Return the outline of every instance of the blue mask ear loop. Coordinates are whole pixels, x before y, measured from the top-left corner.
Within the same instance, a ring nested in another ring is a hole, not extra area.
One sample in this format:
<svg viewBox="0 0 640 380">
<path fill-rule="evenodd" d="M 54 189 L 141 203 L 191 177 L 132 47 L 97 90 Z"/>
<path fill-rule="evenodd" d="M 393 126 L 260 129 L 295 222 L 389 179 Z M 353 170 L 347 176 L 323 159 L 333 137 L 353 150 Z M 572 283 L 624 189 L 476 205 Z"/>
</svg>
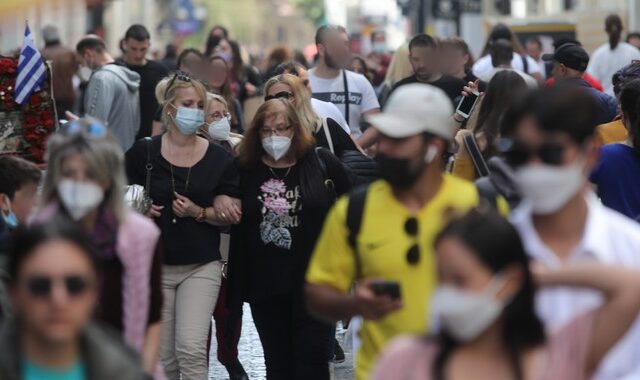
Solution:
<svg viewBox="0 0 640 380">
<path fill-rule="evenodd" d="M 5 194 L 5 196 L 7 199 L 9 203 L 9 210 L 8 214 L 5 214 L 5 212 L 1 210 L 0 211 L 4 220 L 7 225 L 13 228 L 17 227 L 19 223 L 15 214 L 12 210 L 10 198 Z"/>
</svg>

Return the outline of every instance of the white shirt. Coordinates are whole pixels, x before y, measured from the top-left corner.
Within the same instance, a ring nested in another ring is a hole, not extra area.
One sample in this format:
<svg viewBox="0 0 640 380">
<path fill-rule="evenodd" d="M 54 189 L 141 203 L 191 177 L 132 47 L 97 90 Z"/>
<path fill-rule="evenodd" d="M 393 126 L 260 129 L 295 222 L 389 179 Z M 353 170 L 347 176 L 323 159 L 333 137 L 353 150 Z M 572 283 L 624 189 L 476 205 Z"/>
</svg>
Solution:
<svg viewBox="0 0 640 380">
<path fill-rule="evenodd" d="M 516 73 L 522 77 L 526 84 L 530 89 L 534 89 L 538 88 L 538 81 L 533 77 L 519 70 L 511 68 L 495 68 L 495 66 L 492 70 L 481 76 L 477 77 L 487 83 L 499 72 L 508 70 Z"/>
<path fill-rule="evenodd" d="M 595 195 L 591 193 L 587 196 L 588 214 L 583 239 L 567 259 L 569 263 L 593 261 L 603 263 L 623 265 L 640 269 L 640 225 L 624 216 L 602 205 Z M 558 329 L 580 315 L 602 305 L 603 297 L 597 291 L 555 287 L 538 291 L 536 295 L 536 310 L 548 329 Z M 640 379 L 640 318 L 638 318 L 628 332 L 609 352 L 601 363 L 593 380 L 623 380 Z M 522 238 L 525 250 L 532 260 L 552 269 L 564 265 L 550 248 L 543 243 L 533 225 L 531 207 L 525 203 L 516 209 L 512 214 L 511 220 Z"/>
<path fill-rule="evenodd" d="M 612 51 L 608 43 L 601 46 L 592 54 L 587 70 L 588 73 L 593 76 L 601 82 L 606 93 L 613 96 L 614 94 L 613 90 L 612 77 L 618 70 L 631 63 L 631 60 L 640 60 L 640 50 L 630 44 L 621 41 Z"/>
<path fill-rule="evenodd" d="M 333 103 L 322 101 L 311 97 L 311 103 L 312 107 L 318 116 L 322 118 L 330 118 L 337 122 L 347 134 L 351 134 L 349 126 L 340 110 Z"/>
<path fill-rule="evenodd" d="M 374 109 L 380 108 L 374 89 L 368 80 L 362 75 L 350 71 L 346 71 L 349 94 L 349 115 L 345 115 L 346 111 L 345 102 L 345 89 L 342 71 L 336 78 L 327 79 L 319 77 L 315 75 L 315 68 L 308 71 L 309 79 L 314 98 L 324 101 L 332 103 L 337 106 L 347 121 L 350 128 L 350 134 L 357 138 L 362 134 L 360 127 L 361 115 L 364 113 Z"/>
<path fill-rule="evenodd" d="M 513 53 L 513 59 L 512 57 L 511 67 L 524 72 L 523 57 L 527 60 L 528 66 L 528 74 L 532 74 L 539 73 L 543 75 L 539 66 L 533 58 L 525 55 L 521 55 L 517 53 Z M 481 76 L 488 73 L 494 68 L 493 65 L 492 60 L 490 55 L 486 55 L 476 61 L 472 68 L 473 73 L 478 77 L 483 77 Z"/>
</svg>

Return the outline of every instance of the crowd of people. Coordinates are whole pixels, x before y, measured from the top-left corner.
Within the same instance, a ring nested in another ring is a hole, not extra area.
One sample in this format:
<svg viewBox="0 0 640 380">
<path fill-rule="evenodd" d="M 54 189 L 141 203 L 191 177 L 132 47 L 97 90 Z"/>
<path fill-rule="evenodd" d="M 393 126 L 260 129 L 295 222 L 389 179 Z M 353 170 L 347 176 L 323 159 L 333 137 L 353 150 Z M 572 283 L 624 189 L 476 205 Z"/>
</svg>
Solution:
<svg viewBox="0 0 640 380">
<path fill-rule="evenodd" d="M 213 345 L 231 380 L 249 379 L 238 355 L 244 304 L 248 303 L 264 354 L 267 380 L 330 379 L 330 363 L 346 360 L 335 327 L 341 320 L 353 337 L 355 379 L 515 379 L 622 380 L 640 378 L 640 179 L 640 52 L 637 32 L 623 42 L 621 17 L 611 14 L 604 22 L 609 41 L 590 56 L 577 40 L 555 40 L 553 53 L 545 54 L 538 37 L 522 42 L 505 24 L 495 25 L 477 62 L 465 40 L 418 34 L 390 55 L 381 32 L 371 34 L 372 53 L 368 57 L 354 56 L 346 29 L 328 24 L 317 29 L 314 63 L 285 46 L 274 47 L 261 70 L 250 64 L 243 49 L 224 26 L 211 29 L 204 49 L 168 49 L 164 60 L 149 60 L 150 34 L 142 24 L 129 27 L 120 43 L 122 56 L 114 57 L 101 37 L 87 34 L 73 51 L 64 47 L 54 26 L 43 29 L 44 57 L 51 61 L 57 114 L 64 119 L 47 143 L 46 170 L 15 156 L 0 156 L 0 379 L 139 379 L 200 380 L 209 378 L 209 353 Z M 81 79 L 78 92 L 73 85 L 74 76 Z M 258 99 L 256 112 L 247 110 Z"/>
</svg>

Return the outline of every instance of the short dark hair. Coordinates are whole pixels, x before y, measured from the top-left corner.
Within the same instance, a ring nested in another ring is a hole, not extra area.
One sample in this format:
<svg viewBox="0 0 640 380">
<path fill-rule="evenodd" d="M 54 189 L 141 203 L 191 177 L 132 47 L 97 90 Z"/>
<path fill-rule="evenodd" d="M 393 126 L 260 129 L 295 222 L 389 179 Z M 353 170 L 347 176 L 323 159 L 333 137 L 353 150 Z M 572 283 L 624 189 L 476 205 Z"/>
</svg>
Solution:
<svg viewBox="0 0 640 380">
<path fill-rule="evenodd" d="M 103 39 L 95 35 L 90 35 L 83 38 L 77 43 L 76 48 L 77 53 L 82 54 L 87 50 L 91 50 L 95 51 L 99 53 L 106 51 L 106 45 Z"/>
<path fill-rule="evenodd" d="M 492 61 L 494 68 L 504 64 L 510 64 L 513 58 L 513 46 L 511 41 L 506 39 L 499 39 L 492 42 L 490 46 L 490 53 Z"/>
<path fill-rule="evenodd" d="M 13 156 L 0 156 L 0 192 L 5 194 L 11 199 L 13 199 L 15 192 L 19 190 L 25 185 L 29 183 L 33 183 L 38 184 L 42 178 L 42 174 L 39 168 L 34 164 L 24 159 Z"/>
<path fill-rule="evenodd" d="M 204 61 L 204 56 L 200 50 L 193 48 L 187 48 L 182 51 L 178 57 L 176 67 L 179 68 L 187 55 L 192 54 L 197 55 L 200 59 Z"/>
<path fill-rule="evenodd" d="M 536 44 L 541 50 L 542 48 L 542 43 L 539 37 L 535 36 L 528 38 L 526 41 L 527 44 L 530 43 Z"/>
<path fill-rule="evenodd" d="M 597 106 L 592 96 L 584 89 L 576 86 L 558 83 L 552 87 L 548 87 L 536 90 L 523 98 L 518 100 L 505 112 L 501 124 L 501 131 L 503 136 L 513 135 L 522 120 L 530 116 L 534 118 L 539 129 L 545 132 L 555 132 L 567 134 L 576 144 L 581 145 L 586 141 L 594 136 L 597 124 Z"/>
<path fill-rule="evenodd" d="M 324 43 L 326 36 L 327 32 L 333 31 L 341 33 L 347 33 L 347 31 L 344 27 L 337 25 L 327 24 L 329 25 L 324 25 L 318 28 L 316 32 L 315 39 L 315 44 L 318 45 Z"/>
<path fill-rule="evenodd" d="M 24 264 L 31 256 L 37 247 L 47 242 L 54 240 L 61 240 L 69 242 L 80 248 L 90 262 L 94 271 L 98 274 L 98 264 L 94 246 L 87 235 L 76 225 L 67 218 L 61 216 L 57 216 L 45 223 L 38 223 L 28 226 L 23 225 L 19 226 L 13 234 L 9 247 L 8 270 L 9 277 L 11 282 L 15 282 L 20 271 Z"/>
<path fill-rule="evenodd" d="M 640 39 L 640 32 L 629 32 L 626 38 L 626 42 L 629 42 L 631 38 L 636 38 Z"/>
<path fill-rule="evenodd" d="M 221 25 L 214 25 L 216 26 L 212 27 L 209 34 L 210 34 L 215 30 L 217 29 L 222 30 L 223 34 L 223 38 L 225 38 L 225 39 L 229 37 L 229 33 L 227 28 Z"/>
<path fill-rule="evenodd" d="M 306 67 L 297 61 L 291 60 L 292 61 L 287 61 L 280 64 L 275 68 L 273 72 L 273 76 L 281 75 L 287 73 L 295 76 L 299 76 L 299 70 L 306 70 Z"/>
<path fill-rule="evenodd" d="M 612 77 L 612 81 L 614 93 L 617 95 L 621 93 L 623 87 L 627 83 L 635 79 L 640 78 L 640 62 L 633 62 L 618 70 Z"/>
<path fill-rule="evenodd" d="M 141 42 L 148 40 L 150 40 L 150 36 L 149 32 L 146 27 L 140 24 L 135 24 L 130 26 L 127 30 L 125 34 L 125 40 L 130 39 L 130 38 L 135 40 Z"/>
<path fill-rule="evenodd" d="M 415 36 L 411 39 L 408 46 L 410 51 L 415 47 L 428 47 L 437 48 L 438 44 L 436 40 L 431 36 L 427 34 L 423 33 Z"/>
</svg>

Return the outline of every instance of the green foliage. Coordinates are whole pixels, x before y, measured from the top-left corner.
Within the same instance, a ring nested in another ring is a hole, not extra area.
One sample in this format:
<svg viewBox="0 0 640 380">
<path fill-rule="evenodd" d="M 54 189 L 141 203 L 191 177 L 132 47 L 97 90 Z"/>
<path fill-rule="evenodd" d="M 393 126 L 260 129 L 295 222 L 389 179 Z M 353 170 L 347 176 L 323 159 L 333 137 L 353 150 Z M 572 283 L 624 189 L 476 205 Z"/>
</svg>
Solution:
<svg viewBox="0 0 640 380">
<path fill-rule="evenodd" d="M 315 25 L 319 25 L 324 21 L 325 15 L 324 0 L 292 0 L 292 3 L 301 9 L 306 18 L 307 18 L 314 22 Z"/>
</svg>

